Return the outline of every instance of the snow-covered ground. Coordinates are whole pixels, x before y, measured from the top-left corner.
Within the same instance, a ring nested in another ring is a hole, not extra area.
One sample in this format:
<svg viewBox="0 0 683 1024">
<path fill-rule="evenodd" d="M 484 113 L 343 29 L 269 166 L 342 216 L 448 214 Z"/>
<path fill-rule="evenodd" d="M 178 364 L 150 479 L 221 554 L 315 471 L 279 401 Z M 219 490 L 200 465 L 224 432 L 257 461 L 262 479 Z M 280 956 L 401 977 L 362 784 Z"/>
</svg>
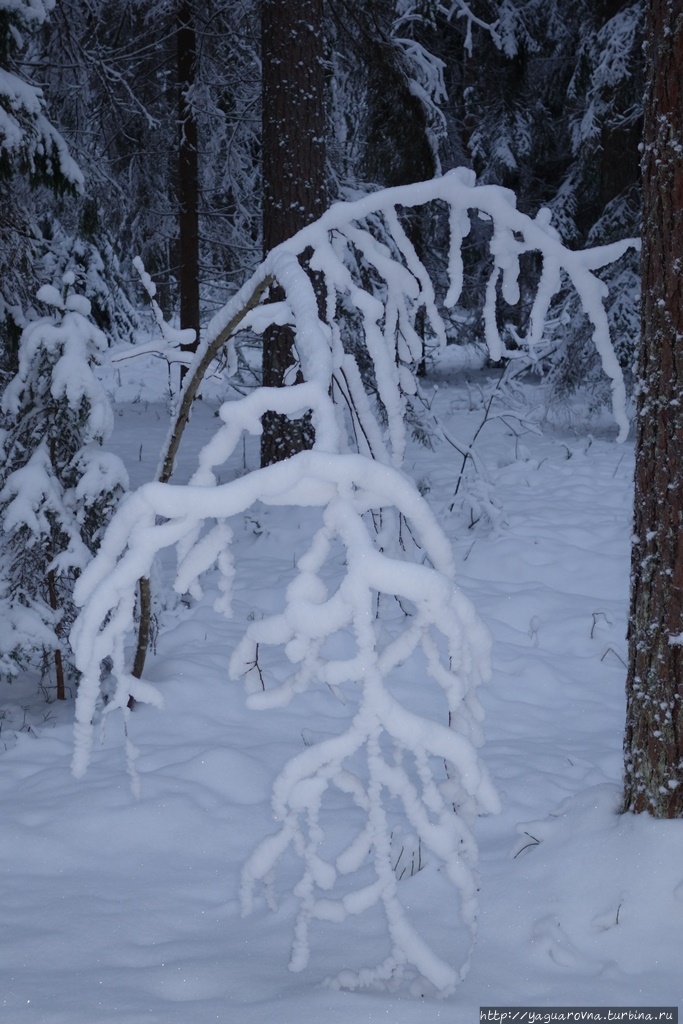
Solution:
<svg viewBox="0 0 683 1024">
<path fill-rule="evenodd" d="M 324 688 L 308 692 L 284 710 L 247 711 L 243 686 L 228 679 L 229 657 L 247 622 L 277 610 L 296 557 L 308 539 L 307 516 L 296 510 L 259 507 L 235 523 L 239 572 L 232 620 L 227 624 L 213 612 L 211 587 L 200 601 L 165 611 L 147 675 L 164 692 L 165 710 L 140 705 L 130 718 L 130 736 L 139 751 L 140 798 L 130 792 L 119 721 L 113 717 L 83 780 L 71 777 L 73 704 L 40 703 L 28 682 L 5 689 L 0 702 L 0 1021 L 9 1024 L 265 1024 L 332 1024 L 466 1022 L 478 1020 L 478 1006 L 675 1006 L 681 1002 L 683 933 L 683 823 L 619 815 L 632 466 L 632 446 L 613 444 L 614 428 L 527 430 L 534 418 L 532 393 L 514 415 L 491 416 L 475 442 L 483 473 L 467 472 L 453 500 L 463 458 L 443 441 L 431 451 L 412 444 L 405 465 L 436 513 L 455 549 L 459 582 L 494 635 L 493 678 L 479 693 L 486 710 L 484 758 L 499 791 L 502 813 L 479 819 L 480 887 L 479 937 L 468 976 L 446 1002 L 401 991 L 340 992 L 323 986 L 325 977 L 381 959 L 385 938 L 373 912 L 313 928 L 310 964 L 301 974 L 287 970 L 296 906 L 290 891 L 296 865 L 286 860 L 276 878 L 277 911 L 258 895 L 252 916 L 241 918 L 238 894 L 240 868 L 257 843 L 273 829 L 269 792 L 279 769 L 299 750 L 339 732 L 350 712 Z M 395 836 L 405 903 L 412 906 L 442 957 L 462 958 L 466 939 L 456 901 L 407 832 Z M 113 445 L 124 457 L 134 486 L 151 477 L 167 429 L 166 408 L 129 384 L 121 393 L 141 399 L 119 407 Z M 451 437 L 468 444 L 484 418 L 486 380 L 466 384 L 444 372 L 432 404 Z M 207 400 L 196 407 L 177 479 L 188 478 L 200 447 L 216 429 L 215 404 Z M 231 471 L 240 473 L 257 463 L 255 447 L 245 446 Z"/>
</svg>

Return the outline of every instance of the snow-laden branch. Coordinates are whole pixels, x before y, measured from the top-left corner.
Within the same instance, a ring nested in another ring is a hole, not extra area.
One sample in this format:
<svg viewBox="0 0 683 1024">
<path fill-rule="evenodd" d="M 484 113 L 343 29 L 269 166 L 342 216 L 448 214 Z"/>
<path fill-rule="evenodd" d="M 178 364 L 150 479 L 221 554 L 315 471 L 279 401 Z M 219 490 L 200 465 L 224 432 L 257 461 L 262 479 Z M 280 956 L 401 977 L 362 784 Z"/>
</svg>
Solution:
<svg viewBox="0 0 683 1024">
<path fill-rule="evenodd" d="M 398 16 L 393 27 L 393 32 L 410 27 L 412 23 L 423 23 L 426 17 L 438 15 L 448 21 L 455 19 L 464 19 L 466 26 L 464 48 L 470 57 L 472 54 L 472 30 L 475 26 L 488 33 L 496 46 L 500 47 L 502 43 L 498 32 L 498 21 L 487 22 L 477 16 L 472 9 L 471 5 L 464 0 L 436 0 L 430 7 L 412 0 L 405 0 L 397 6 Z"/>
<path fill-rule="evenodd" d="M 235 567 L 230 553 L 231 519 L 259 503 L 321 509 L 321 521 L 286 590 L 281 612 L 250 624 L 231 657 L 231 676 L 245 678 L 252 708 L 281 707 L 310 686 L 323 686 L 340 695 L 351 684 L 350 697 L 359 705 L 345 732 L 334 739 L 308 748 L 287 764 L 273 787 L 273 807 L 280 831 L 264 840 L 245 865 L 242 889 L 244 910 L 250 909 L 255 885 L 268 877 L 290 845 L 301 859 L 303 872 L 295 890 L 300 904 L 290 967 L 302 970 L 309 956 L 309 928 L 315 920 L 338 921 L 379 904 L 387 921 L 388 949 L 380 965 L 332 981 L 347 987 L 377 983 L 415 969 L 443 995 L 451 992 L 465 971 L 439 956 L 415 927 L 402 900 L 390 837 L 401 808 L 429 865 L 440 866 L 460 894 L 460 917 L 474 939 L 476 931 L 476 846 L 470 829 L 476 814 L 497 809 L 497 798 L 478 758 L 482 714 L 475 688 L 489 673 L 489 637 L 469 603 L 454 585 L 451 547 L 423 498 L 402 472 L 358 454 L 335 452 L 339 421 L 329 392 L 311 381 L 286 389 L 261 389 L 221 408 L 222 427 L 201 453 L 197 471 L 188 486 L 148 483 L 123 502 L 107 531 L 97 558 L 86 568 L 76 588 L 83 609 L 71 637 L 81 678 L 76 710 L 74 773 L 82 776 L 90 759 L 102 660 L 111 657 L 118 688 L 105 713 L 120 709 L 126 717 L 129 697 L 161 705 L 161 695 L 147 682 L 133 678 L 124 665 L 124 644 L 134 617 L 135 585 L 162 549 L 175 546 L 178 564 L 175 589 L 200 596 L 202 576 L 215 567 L 218 571 L 217 610 L 228 616 Z M 260 433 L 262 413 L 269 409 L 293 415 L 312 407 L 316 438 L 314 449 L 219 486 L 214 471 L 237 448 L 243 430 Z M 319 849 L 331 793 L 345 794 L 366 813 L 366 822 L 327 860 Z M 422 717 L 404 705 L 394 691 L 394 679 L 408 661 L 423 687 L 442 693 L 439 718 Z M 387 528 L 377 534 L 371 514 L 381 508 L 386 522 L 393 510 L 408 525 L 415 547 L 415 560 L 390 554 L 391 540 Z M 282 651 L 293 671 L 279 686 L 263 676 L 258 653 L 270 645 Z M 392 597 L 397 613 L 391 621 L 376 618 L 381 595 Z M 331 658 L 324 648 L 333 637 L 344 641 L 346 654 Z M 343 550 L 344 575 L 330 592 L 332 567 L 339 565 L 339 545 Z M 344 894 L 336 894 L 336 882 L 343 880 Z"/>
<path fill-rule="evenodd" d="M 425 335 L 444 345 L 446 333 L 429 275 L 406 236 L 399 212 L 438 201 L 448 207 L 451 238 L 448 263 L 449 284 L 443 305 L 454 306 L 463 290 L 462 244 L 468 234 L 473 210 L 492 222 L 490 249 L 493 260 L 483 313 L 486 343 L 492 360 L 539 354 L 548 310 L 565 274 L 575 289 L 593 326 L 593 339 L 611 384 L 613 411 L 622 441 L 629 431 L 623 376 L 612 346 L 605 307 L 606 285 L 593 273 L 639 245 L 636 238 L 579 252 L 566 248 L 551 224 L 549 211 L 543 208 L 534 219 L 517 210 L 513 192 L 493 185 L 477 186 L 472 172 L 462 167 L 430 181 L 373 192 L 355 201 L 335 204 L 319 219 L 273 251 L 241 290 L 211 321 L 194 365 L 198 365 L 203 355 L 266 278 L 273 278 L 285 292 L 284 303 L 260 306 L 241 321 L 240 327 L 262 331 L 273 321 L 293 323 L 296 334 L 295 358 L 305 379 L 328 383 L 341 374 L 345 356 L 336 317 L 340 302 L 355 311 L 365 344 L 373 361 L 378 393 L 388 423 L 387 450 L 373 451 L 373 457 L 399 465 L 404 451 L 405 396 L 416 390 L 413 373 Z M 531 251 L 541 254 L 542 268 L 526 337 L 515 336 L 516 349 L 508 349 L 498 327 L 499 289 L 508 304 L 519 302 L 520 256 Z M 328 318 L 320 320 L 314 289 L 299 259 L 310 252 L 310 266 L 325 276 Z M 350 407 L 356 433 L 363 432 L 356 403 L 357 388 Z M 359 262 L 372 272 L 372 285 L 356 272 Z M 378 237 L 378 222 L 392 241 L 392 248 Z M 416 317 L 424 313 L 422 337 L 415 331 Z"/>
<path fill-rule="evenodd" d="M 124 646 L 133 627 L 137 580 L 147 577 L 159 551 L 174 546 L 178 562 L 175 589 L 199 596 L 206 572 L 216 573 L 216 611 L 228 616 L 234 575 L 231 520 L 256 504 L 318 508 L 320 521 L 283 597 L 281 611 L 249 624 L 231 659 L 231 673 L 245 678 L 252 707 L 279 707 L 314 684 L 341 694 L 355 710 L 346 732 L 297 754 L 284 768 L 272 792 L 278 831 L 264 840 L 244 867 L 243 907 L 250 908 L 255 885 L 269 880 L 283 853 L 291 848 L 303 865 L 295 893 L 300 905 L 290 966 L 300 970 L 308 959 L 310 926 L 315 920 L 342 921 L 375 905 L 383 908 L 389 937 L 385 958 L 375 967 L 340 975 L 335 982 L 350 987 L 381 982 L 415 969 L 441 993 L 450 993 L 466 969 L 444 961 L 417 932 L 402 901 L 391 838 L 397 816 L 410 824 L 425 855 L 460 892 L 461 918 L 475 936 L 476 849 L 469 825 L 478 812 L 495 809 L 497 800 L 475 750 L 481 741 L 481 711 L 475 688 L 488 675 L 488 637 L 470 605 L 455 588 L 449 544 L 422 497 L 399 470 L 405 445 L 406 396 L 415 390 L 414 370 L 422 355 L 425 333 L 441 345 L 447 339 L 434 286 L 404 227 L 403 211 L 434 202 L 447 206 L 451 233 L 445 306 L 456 304 L 463 289 L 463 246 L 473 210 L 491 222 L 491 270 L 484 312 L 486 341 L 493 359 L 520 355 L 507 349 L 498 326 L 499 293 L 508 304 L 519 302 L 520 256 L 539 251 L 543 263 L 527 336 L 517 341 L 531 357 L 540 350 L 547 312 L 564 274 L 573 284 L 594 327 L 594 340 L 612 384 L 615 414 L 623 440 L 628 429 L 621 372 L 611 345 L 604 306 L 605 285 L 592 272 L 622 254 L 634 241 L 579 253 L 565 249 L 544 210 L 534 219 L 518 212 L 512 192 L 493 186 L 476 186 L 472 172 L 462 169 L 432 181 L 386 190 L 338 205 L 271 252 L 253 276 L 210 323 L 187 374 L 178 414 L 162 456 L 158 478 L 125 500 L 107 530 L 99 552 L 78 581 L 76 596 L 82 610 L 71 637 L 82 678 L 76 708 L 74 772 L 81 776 L 90 760 L 102 661 L 110 657 L 118 688 L 105 713 L 119 709 L 127 716 L 129 698 L 160 704 L 159 692 L 125 666 Z M 279 389 L 262 388 L 221 408 L 222 426 L 200 454 L 198 469 L 186 487 L 168 485 L 189 406 L 213 357 L 242 329 L 262 332 L 271 322 L 293 325 L 293 367 L 302 383 Z M 310 412 L 315 439 L 313 449 L 218 486 L 216 469 L 232 456 L 244 432 L 260 435 L 262 416 L 269 411 L 294 417 Z M 365 816 L 358 832 L 341 848 L 322 854 L 332 794 L 347 796 Z M 409 709 L 398 697 L 406 668 L 439 696 L 441 713 L 432 718 Z M 277 684 L 267 677 L 259 656 L 269 646 L 277 649 L 292 672 Z M 368 389 L 353 352 L 363 345 L 373 368 Z M 406 553 L 390 532 L 405 524 L 416 546 Z M 282 290 L 280 302 L 263 301 L 272 282 Z M 379 621 L 378 608 L 388 600 L 396 613 Z"/>
<path fill-rule="evenodd" d="M 441 346 L 446 344 L 446 331 L 430 276 L 410 241 L 401 220 L 401 212 L 432 203 L 446 205 L 450 230 L 447 291 L 440 301 L 446 309 L 455 306 L 464 290 L 463 248 L 473 213 L 491 222 L 492 234 L 489 246 L 492 259 L 483 312 L 484 338 L 492 360 L 528 356 L 532 362 L 541 357 L 548 309 L 566 277 L 574 287 L 593 326 L 593 340 L 611 385 L 613 413 L 623 442 L 629 430 L 623 375 L 612 345 L 605 306 L 606 286 L 593 272 L 619 259 L 628 249 L 640 246 L 637 238 L 581 251 L 567 249 L 550 223 L 550 212 L 543 207 L 534 219 L 516 209 L 514 193 L 494 185 L 477 186 L 473 171 L 459 168 L 430 181 L 373 192 L 357 200 L 333 205 L 322 217 L 273 250 L 248 281 L 211 320 L 187 373 L 185 395 L 194 397 L 211 358 L 239 332 L 248 329 L 261 334 L 271 323 L 291 323 L 296 337 L 292 358 L 304 379 L 337 388 L 357 443 L 379 461 L 401 464 L 405 447 L 406 400 L 418 389 L 414 376 L 426 338 Z M 499 328 L 500 296 L 512 307 L 519 302 L 520 259 L 524 253 L 539 253 L 542 263 L 526 336 L 509 329 L 515 346 L 509 350 Z M 338 312 L 351 316 L 358 344 L 365 347 L 372 362 L 377 396 L 388 428 L 382 440 L 377 436 L 352 353 L 346 350 Z M 323 277 L 326 315 L 320 317 L 318 301 L 305 264 Z M 285 300 L 275 303 L 266 302 L 270 282 L 281 285 Z M 172 348 L 154 347 L 158 354 L 177 360 L 176 338 Z M 164 458 L 165 479 L 169 478 L 173 463 Z M 172 427 L 165 450 L 171 445 Z"/>
</svg>

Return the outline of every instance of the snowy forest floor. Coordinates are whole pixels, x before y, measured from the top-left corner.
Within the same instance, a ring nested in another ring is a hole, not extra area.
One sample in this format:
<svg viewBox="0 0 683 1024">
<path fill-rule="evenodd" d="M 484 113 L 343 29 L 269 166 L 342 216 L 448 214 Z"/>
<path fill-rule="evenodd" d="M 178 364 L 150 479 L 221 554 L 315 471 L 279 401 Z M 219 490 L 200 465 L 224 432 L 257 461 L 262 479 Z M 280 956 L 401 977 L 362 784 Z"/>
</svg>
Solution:
<svg viewBox="0 0 683 1024">
<path fill-rule="evenodd" d="M 526 410 L 489 420 L 475 443 L 489 481 L 468 471 L 450 511 L 463 457 L 443 442 L 431 450 L 412 443 L 406 464 L 454 544 L 460 584 L 494 635 L 493 678 L 480 693 L 486 710 L 484 758 L 499 790 L 503 813 L 478 822 L 481 879 L 479 937 L 469 974 L 451 1000 L 419 999 L 402 992 L 337 992 L 321 985 L 328 975 L 375 961 L 383 939 L 371 914 L 315 928 L 310 966 L 298 975 L 287 971 L 294 913 L 288 861 L 278 875 L 279 909 L 272 914 L 261 897 L 252 916 L 240 918 L 237 888 L 241 864 L 272 825 L 269 790 L 280 767 L 302 746 L 337 732 L 346 710 L 326 692 L 312 691 L 282 711 L 250 712 L 241 686 L 227 680 L 227 659 L 249 618 L 274 611 L 308 533 L 301 511 L 260 509 L 237 523 L 239 562 L 234 618 L 227 624 L 210 609 L 214 594 L 162 613 L 156 650 L 146 673 L 164 692 L 165 710 L 140 706 L 131 717 L 131 738 L 139 749 L 140 799 L 130 793 L 118 720 L 113 720 L 83 781 L 71 777 L 73 705 L 44 702 L 29 679 L 0 694 L 0 1020 L 5 1024 L 330 1024 L 475 1022 L 479 1006 L 671 1006 L 681 1003 L 683 932 L 683 824 L 619 815 L 633 456 L 631 443 L 617 447 L 612 426 L 576 425 L 527 432 L 517 416 L 530 416 L 533 391 Z M 119 407 L 113 446 L 124 456 L 135 486 L 152 476 L 167 427 L 166 406 L 143 398 Z M 484 416 L 486 380 L 469 385 L 443 374 L 432 407 L 452 436 L 469 444 Z M 428 863 L 402 880 L 441 954 L 462 942 L 456 903 L 433 907 L 437 883 Z M 215 429 L 215 402 L 197 405 L 176 479 L 188 479 L 197 451 Z M 233 472 L 256 465 L 256 450 L 247 446 Z M 471 526 L 467 500 L 492 512 Z M 403 863 L 420 861 L 407 836 Z"/>
</svg>

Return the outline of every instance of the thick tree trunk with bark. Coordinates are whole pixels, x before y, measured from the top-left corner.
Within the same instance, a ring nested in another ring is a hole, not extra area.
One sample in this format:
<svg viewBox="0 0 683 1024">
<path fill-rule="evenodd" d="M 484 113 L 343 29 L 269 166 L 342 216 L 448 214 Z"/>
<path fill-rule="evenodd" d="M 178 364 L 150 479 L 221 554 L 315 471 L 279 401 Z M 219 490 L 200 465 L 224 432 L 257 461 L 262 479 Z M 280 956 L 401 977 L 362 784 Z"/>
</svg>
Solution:
<svg viewBox="0 0 683 1024">
<path fill-rule="evenodd" d="M 263 241 L 265 254 L 322 214 L 326 205 L 325 172 L 325 140 L 323 0 L 262 0 L 262 107 Z M 261 465 L 269 465 L 311 445 L 311 429 L 308 419 L 296 421 L 274 414 L 265 417 L 261 449 Z M 265 334 L 263 354 L 263 385 L 277 387 L 284 385 L 286 372 L 292 363 L 293 332 L 287 327 L 273 327 Z"/>
<path fill-rule="evenodd" d="M 680 0 L 651 0 L 647 55 L 648 79 L 642 168 L 644 183 L 642 340 L 637 412 L 635 521 L 632 557 L 632 585 L 625 749 L 625 809 L 665 818 L 683 817 L 683 9 Z"/>
<path fill-rule="evenodd" d="M 196 339 L 193 345 L 182 345 L 184 349 L 196 350 L 200 326 L 199 259 L 199 187 L 198 130 L 193 108 L 191 92 L 196 78 L 196 32 L 192 0 L 182 0 L 178 7 L 176 40 L 177 58 L 179 138 L 178 149 L 178 198 L 180 327 L 195 329 Z"/>
</svg>

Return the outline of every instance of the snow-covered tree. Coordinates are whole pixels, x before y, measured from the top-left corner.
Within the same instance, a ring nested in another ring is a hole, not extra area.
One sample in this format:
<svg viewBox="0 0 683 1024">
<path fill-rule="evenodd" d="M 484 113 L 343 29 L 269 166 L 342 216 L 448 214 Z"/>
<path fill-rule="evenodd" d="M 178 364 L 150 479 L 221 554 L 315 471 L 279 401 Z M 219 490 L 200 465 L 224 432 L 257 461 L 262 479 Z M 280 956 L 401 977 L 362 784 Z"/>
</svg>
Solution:
<svg viewBox="0 0 683 1024">
<path fill-rule="evenodd" d="M 160 697 L 146 681 L 134 679 L 125 666 L 123 644 L 134 608 L 136 576 L 148 570 L 156 550 L 175 543 L 179 558 L 176 590 L 200 594 L 200 578 L 216 563 L 220 575 L 216 608 L 228 615 L 233 575 L 230 520 L 258 503 L 320 508 L 320 522 L 284 596 L 282 612 L 251 626 L 230 661 L 233 678 L 245 677 L 253 708 L 283 706 L 310 686 L 328 687 L 355 710 L 345 732 L 333 740 L 309 748 L 285 767 L 274 788 L 273 807 L 283 827 L 260 846 L 244 868 L 243 895 L 245 911 L 250 908 L 254 884 L 267 877 L 290 844 L 301 859 L 300 908 L 291 966 L 302 970 L 309 956 L 308 930 L 315 919 L 340 922 L 378 904 L 385 912 L 389 937 L 386 955 L 375 968 L 335 979 L 345 987 L 395 981 L 414 970 L 444 995 L 453 990 L 467 965 L 452 965 L 417 932 L 402 901 L 394 866 L 398 852 L 390 832 L 407 820 L 427 859 L 444 866 L 447 878 L 460 894 L 462 919 L 472 938 L 476 933 L 476 847 L 470 830 L 477 813 L 496 810 L 496 797 L 475 752 L 481 740 L 481 709 L 474 690 L 488 672 L 488 637 L 467 600 L 454 588 L 449 544 L 414 486 L 399 471 L 358 455 L 329 452 L 338 427 L 332 401 L 314 382 L 283 389 L 260 389 L 243 401 L 222 406 L 223 428 L 203 451 L 193 482 L 182 488 L 148 484 L 123 505 L 107 533 L 100 554 L 79 582 L 79 597 L 87 602 L 72 637 L 83 672 L 77 712 L 75 770 L 80 775 L 90 756 L 92 721 L 98 695 L 100 658 L 111 655 L 119 685 L 106 713 L 121 707 L 128 717 L 128 695 L 158 704 Z M 289 415 L 311 407 L 317 430 L 314 449 L 219 487 L 214 472 L 238 443 L 243 429 L 260 432 L 260 417 L 270 408 Z M 335 793 L 349 800 L 362 812 L 361 827 L 329 861 L 319 853 L 327 819 L 327 797 Z M 425 691 L 441 692 L 441 715 L 432 719 L 413 712 L 392 693 L 397 668 L 409 659 Z M 291 676 L 278 687 L 261 665 L 271 644 L 292 667 Z M 411 536 L 412 557 L 390 556 L 392 509 Z M 335 638 L 344 644 L 347 654 L 335 660 L 324 654 L 325 644 Z M 378 599 L 390 596 L 395 613 L 377 618 Z M 345 575 L 330 586 L 330 568 L 345 558 Z M 381 508 L 386 526 L 378 535 L 373 514 Z M 336 893 L 336 882 L 349 891 L 343 897 Z"/>
<path fill-rule="evenodd" d="M 70 659 L 67 637 L 74 618 L 73 584 L 94 552 L 116 502 L 128 483 L 121 460 L 101 448 L 114 423 L 108 398 L 93 371 L 107 347 L 106 336 L 91 322 L 89 301 L 71 289 L 74 273 L 64 274 L 62 294 L 49 284 L 40 289 L 37 299 L 53 312 L 29 323 L 22 333 L 19 349 L 19 368 L 2 395 L 3 433 L 3 465 L 0 494 L 0 520 L 3 535 L 0 556 L 0 605 L 2 609 L 2 634 L 0 638 L 0 672 L 9 679 L 24 667 L 37 666 L 45 673 L 54 668 L 58 699 L 66 698 L 66 672 Z"/>
<path fill-rule="evenodd" d="M 342 194 L 373 186 L 387 187 L 427 179 L 440 169 L 439 143 L 444 130 L 444 123 L 439 104 L 445 99 L 442 62 L 428 51 L 415 36 L 413 19 L 408 11 L 398 18 L 394 0 L 373 0 L 361 4 L 340 0 L 329 4 L 328 28 L 333 69 L 328 96 L 328 146 L 331 172 L 336 190 Z"/>
<path fill-rule="evenodd" d="M 130 265 L 130 254 L 139 254 L 160 286 L 160 298 L 166 312 L 179 308 L 179 292 L 193 286 L 199 269 L 203 320 L 240 285 L 260 259 L 259 104 L 258 21 L 253 4 L 184 4 L 174 0 L 145 0 L 139 3 L 98 0 L 64 0 L 57 7 L 45 34 L 45 69 L 53 110 L 87 176 L 87 200 L 78 211 L 76 228 L 87 227 L 89 239 L 102 249 L 114 245 L 133 294 L 136 280 Z M 179 130 L 179 122 L 189 126 L 190 138 Z M 195 296 L 189 301 L 196 321 Z M 197 268 L 196 235 L 200 236 Z M 183 265 L 189 281 L 181 280 Z"/>
<path fill-rule="evenodd" d="M 459 894 L 461 917 L 472 938 L 476 932 L 476 846 L 470 827 L 477 814 L 495 809 L 497 800 L 478 756 L 481 710 L 475 689 L 488 675 L 488 638 L 471 605 L 455 587 L 449 543 L 417 490 L 400 471 L 405 447 L 405 402 L 416 391 L 415 370 L 423 349 L 416 318 L 438 343 L 446 340 L 433 285 L 406 232 L 404 210 L 434 202 L 446 205 L 451 232 L 449 289 L 440 302 L 455 306 L 463 288 L 462 244 L 474 209 L 492 223 L 491 271 L 484 317 L 492 357 L 515 357 L 521 349 L 508 350 L 497 325 L 498 288 L 514 303 L 521 254 L 538 250 L 543 268 L 524 346 L 531 355 L 542 344 L 545 316 L 563 271 L 573 283 L 594 326 L 594 340 L 612 384 L 615 413 L 623 439 L 628 429 L 620 370 L 610 344 L 603 285 L 592 271 L 619 256 L 632 242 L 577 253 L 564 248 L 545 213 L 533 220 L 516 210 L 512 193 L 492 186 L 477 187 L 471 172 L 462 169 L 432 181 L 370 194 L 355 202 L 339 204 L 272 251 L 252 278 L 210 324 L 187 375 L 176 423 L 163 453 L 161 479 L 168 481 L 191 397 L 212 356 L 242 328 L 263 333 L 272 322 L 292 325 L 292 386 L 259 389 L 219 410 L 223 425 L 199 456 L 199 467 L 187 486 L 150 482 L 123 501 L 106 532 L 99 551 L 78 582 L 76 596 L 83 608 L 71 634 L 81 679 L 76 711 L 74 772 L 81 776 L 89 763 L 100 692 L 100 663 L 110 657 L 117 688 L 104 713 L 123 712 L 130 771 L 136 785 L 129 700 L 161 704 L 160 693 L 126 663 L 126 643 L 134 625 L 138 580 L 148 577 L 158 551 L 175 546 L 178 561 L 174 589 L 199 596 L 206 573 L 217 570 L 216 611 L 228 616 L 235 572 L 230 520 L 259 503 L 320 510 L 308 546 L 282 599 L 282 611 L 249 624 L 231 659 L 231 674 L 244 678 L 252 707 L 280 707 L 313 685 L 343 697 L 351 712 L 346 729 L 334 738 L 308 747 L 284 767 L 272 791 L 278 830 L 264 840 L 245 865 L 242 889 L 244 909 L 250 910 L 255 885 L 269 880 L 282 855 L 291 848 L 302 863 L 291 968 L 302 969 L 309 958 L 309 928 L 317 919 L 338 923 L 379 905 L 388 927 L 386 949 L 378 964 L 354 974 L 344 971 L 331 982 L 348 987 L 390 983 L 415 975 L 442 994 L 450 994 L 468 966 L 449 963 L 414 926 L 398 888 L 391 836 L 402 820 Z M 313 448 L 219 485 L 218 470 L 234 453 L 244 432 L 260 435 L 267 412 L 294 418 L 311 417 Z M 376 403 L 365 390 L 354 353 L 345 349 L 337 310 L 349 309 L 366 351 Z M 340 798 L 349 800 L 360 814 L 358 833 L 328 847 L 329 808 Z M 421 683 L 420 712 L 396 694 L 396 675 L 407 662 Z M 292 669 L 285 679 L 268 676 L 268 648 Z M 271 283 L 280 289 L 281 302 L 259 303 Z"/>
<path fill-rule="evenodd" d="M 54 6 L 54 0 L 0 0 L 0 371 L 13 372 L 16 368 L 16 342 L 24 322 L 24 310 L 36 290 L 35 265 L 41 256 L 39 217 L 35 193 L 46 197 L 50 191 L 74 190 L 83 186 L 82 174 L 72 158 L 66 143 L 48 116 L 44 94 L 32 67 L 36 35 Z"/>
<path fill-rule="evenodd" d="M 646 4 L 641 0 L 602 7 L 590 5 L 578 23 L 578 45 L 569 48 L 577 58 L 567 90 L 563 111 L 570 134 L 570 161 L 564 161 L 563 179 L 549 205 L 564 239 L 574 244 L 598 245 L 641 232 L 641 186 L 639 170 L 639 146 L 642 135 L 644 80 L 643 41 Z M 569 338 L 550 362 L 550 384 L 555 397 L 580 390 L 590 395 L 596 405 L 603 404 L 606 397 L 585 325 L 575 302 L 565 293 L 557 304 L 557 316 Z M 631 392 L 639 341 L 640 266 L 637 254 L 632 253 L 605 271 L 604 278 L 610 292 L 607 309 L 618 355 Z"/>
<path fill-rule="evenodd" d="M 27 38 L 42 26 L 54 4 L 54 0 L 0 0 L 0 176 L 4 179 L 17 172 L 24 173 L 35 179 L 58 178 L 71 183 L 81 182 L 82 178 L 71 157 L 64 141 L 47 117 L 43 93 L 40 87 L 26 77 L 20 54 L 25 48 Z"/>
<path fill-rule="evenodd" d="M 553 222 L 564 242 L 575 247 L 607 244 L 640 231 L 640 194 L 638 150 L 642 121 L 642 74 L 643 0 L 602 5 L 582 0 L 503 0 L 475 6 L 481 20 L 472 18 L 472 5 L 428 0 L 418 3 L 402 0 L 397 24 L 439 65 L 444 87 L 437 105 L 444 127 L 438 138 L 438 155 L 443 168 L 468 162 L 482 182 L 502 185 L 515 191 L 520 209 L 533 215 L 542 205 L 553 210 Z M 588 389 L 596 406 L 609 400 L 609 390 L 603 387 L 600 365 L 590 341 L 591 329 L 570 291 L 560 290 L 554 304 L 559 341 L 536 366 L 547 375 L 548 393 L 556 405 L 577 388 Z M 608 312 L 620 362 L 630 385 L 637 338 L 639 273 L 637 257 L 632 254 L 604 273 L 610 288 Z M 480 335 L 479 314 L 488 274 L 486 225 L 475 226 L 464 255 L 468 271 L 463 312 L 468 314 L 450 327 L 453 340 L 477 341 Z M 520 284 L 523 300 L 515 310 L 517 330 L 525 331 L 537 283 L 538 262 L 532 256 L 523 260 Z M 438 259 L 441 226 L 438 220 L 430 227 L 429 246 Z"/>
</svg>

